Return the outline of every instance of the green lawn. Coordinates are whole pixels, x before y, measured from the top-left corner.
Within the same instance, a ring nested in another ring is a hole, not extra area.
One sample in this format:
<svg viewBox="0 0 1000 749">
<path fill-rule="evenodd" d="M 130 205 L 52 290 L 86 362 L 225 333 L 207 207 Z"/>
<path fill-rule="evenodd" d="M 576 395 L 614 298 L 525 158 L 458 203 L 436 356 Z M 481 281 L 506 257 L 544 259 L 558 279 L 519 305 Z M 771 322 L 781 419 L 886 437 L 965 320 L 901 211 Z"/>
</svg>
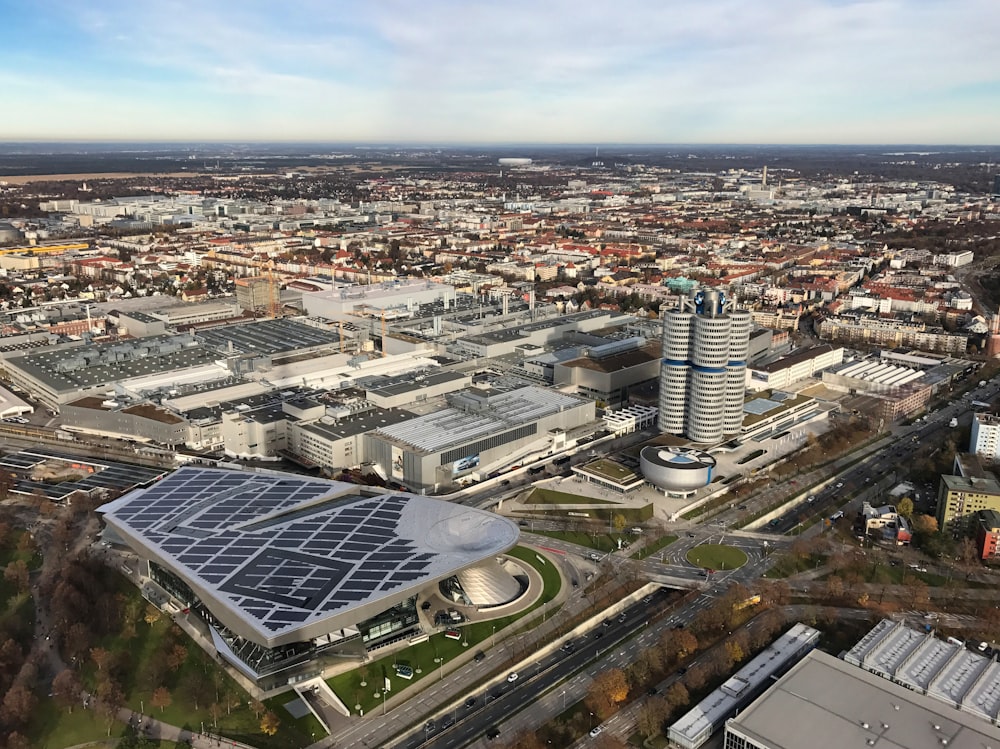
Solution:
<svg viewBox="0 0 1000 749">
<path fill-rule="evenodd" d="M 726 545 L 712 544 L 702 544 L 690 550 L 687 555 L 688 561 L 697 566 L 709 569 L 720 570 L 729 570 L 736 569 L 744 565 L 748 561 L 745 553 L 738 548 Z"/>
<path fill-rule="evenodd" d="M 557 569 L 548 561 L 540 562 L 534 551 L 518 545 L 507 554 L 531 565 L 543 578 L 543 590 L 541 598 L 525 612 L 497 619 L 466 624 L 458 628 L 463 634 L 463 640 L 446 639 L 443 632 L 432 635 L 428 641 L 412 645 L 395 653 L 384 656 L 360 668 L 334 676 L 327 681 L 330 686 L 347 707 L 354 711 L 359 704 L 366 714 L 379 707 L 382 700 L 381 689 L 385 677 L 389 676 L 391 688 L 395 692 L 424 679 L 441 679 L 441 667 L 462 653 L 474 650 L 480 643 L 492 641 L 494 635 L 540 606 L 554 599 L 561 587 L 561 578 Z M 395 675 L 395 664 L 410 665 L 414 670 L 413 680 L 405 680 Z M 468 641 L 468 648 L 462 645 Z M 360 686 L 363 680 L 367 686 Z"/>
<path fill-rule="evenodd" d="M 163 615 L 151 625 L 140 619 L 135 628 L 135 636 L 127 640 L 117 635 L 106 638 L 99 645 L 113 653 L 128 653 L 129 666 L 121 686 L 125 694 L 125 705 L 136 712 L 142 711 L 172 725 L 199 731 L 203 722 L 206 729 L 262 749 L 278 749 L 309 745 L 314 731 L 318 737 L 324 734 L 317 721 L 310 715 L 296 721 L 281 705 L 292 698 L 285 694 L 265 704 L 279 716 L 280 726 L 275 736 L 266 736 L 260 729 L 260 720 L 248 704 L 250 696 L 221 669 L 215 660 L 182 633 L 170 633 L 175 626 L 168 616 Z M 152 659 L 171 639 L 186 647 L 187 657 L 175 672 L 166 672 L 160 684 L 150 685 L 144 675 Z M 152 693 L 158 685 L 167 688 L 171 695 L 171 704 L 162 709 L 152 706 Z M 92 690 L 96 683 L 95 665 L 89 659 L 81 670 L 85 685 Z M 140 597 L 136 589 L 122 581 L 122 592 L 127 598 Z M 225 706 L 217 720 L 213 720 L 209 706 L 216 702 Z"/>
<path fill-rule="evenodd" d="M 78 704 L 71 713 L 55 704 L 53 699 L 40 699 L 34 710 L 28 732 L 33 747 L 37 749 L 62 749 L 91 741 L 98 741 L 108 738 L 108 723 L 105 719 L 92 710 L 85 710 Z M 124 727 L 121 723 L 115 722 L 111 727 L 110 737 L 119 737 Z"/>
<path fill-rule="evenodd" d="M 71 712 L 55 704 L 54 700 L 43 698 L 36 705 L 28 731 L 34 749 L 66 749 L 70 747 L 94 742 L 94 746 L 108 746 L 102 742 L 116 739 L 122 736 L 125 726 L 116 720 L 109 726 L 107 719 L 92 710 L 83 709 L 79 704 Z M 171 749 L 187 745 L 165 740 L 148 744 L 159 749 Z"/>
<path fill-rule="evenodd" d="M 591 533 L 584 531 L 537 531 L 536 535 L 545 536 L 590 548 L 603 552 L 609 552 L 618 548 L 617 543 L 617 538 L 626 538 L 625 534 Z"/>
<path fill-rule="evenodd" d="M 659 538 L 631 556 L 631 558 L 642 560 L 654 555 L 677 540 L 678 537 L 674 535 L 667 535 Z"/>
<path fill-rule="evenodd" d="M 798 557 L 792 554 L 782 554 L 774 563 L 769 570 L 765 573 L 764 577 L 772 579 L 776 579 L 785 578 L 804 571 L 813 569 L 823 564 L 826 560 L 826 555 L 811 555 L 804 557 Z"/>
<path fill-rule="evenodd" d="M 577 495 L 549 489 L 541 488 L 535 488 L 528 496 L 525 500 L 525 504 L 580 504 L 584 505 L 593 504 L 612 504 L 609 501 L 581 495 Z"/>
</svg>

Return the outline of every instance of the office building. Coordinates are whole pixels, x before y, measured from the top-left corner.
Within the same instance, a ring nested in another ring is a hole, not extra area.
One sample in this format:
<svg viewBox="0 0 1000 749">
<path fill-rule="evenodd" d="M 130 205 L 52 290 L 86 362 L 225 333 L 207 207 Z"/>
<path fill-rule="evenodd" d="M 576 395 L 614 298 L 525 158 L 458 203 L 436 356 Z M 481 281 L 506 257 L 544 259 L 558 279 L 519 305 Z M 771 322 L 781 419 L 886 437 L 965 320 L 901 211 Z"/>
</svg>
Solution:
<svg viewBox="0 0 1000 749">
<path fill-rule="evenodd" d="M 666 312 L 663 317 L 663 334 L 659 402 L 659 427 L 661 431 L 685 436 L 698 443 L 714 443 L 739 432 L 743 421 L 746 364 L 751 326 L 750 312 L 735 309 L 735 302 L 718 291 L 692 291 L 689 297 L 681 299 L 677 309 Z"/>
</svg>

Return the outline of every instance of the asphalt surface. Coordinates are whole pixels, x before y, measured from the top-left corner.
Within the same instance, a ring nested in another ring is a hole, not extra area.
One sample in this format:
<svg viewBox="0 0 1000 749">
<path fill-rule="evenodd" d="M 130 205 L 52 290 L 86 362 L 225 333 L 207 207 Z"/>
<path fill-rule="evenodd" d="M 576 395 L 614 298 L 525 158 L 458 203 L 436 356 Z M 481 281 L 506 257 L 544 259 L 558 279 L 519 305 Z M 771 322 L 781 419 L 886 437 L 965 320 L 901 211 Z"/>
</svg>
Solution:
<svg viewBox="0 0 1000 749">
<path fill-rule="evenodd" d="M 661 590 L 651 596 L 648 602 L 640 601 L 581 636 L 569 640 L 570 649 L 563 648 L 540 658 L 529 667 L 518 672 L 516 681 L 502 680 L 483 689 L 471 692 L 466 702 L 436 720 L 429 723 L 408 738 L 393 745 L 398 749 L 414 749 L 421 746 L 430 749 L 450 749 L 467 746 L 494 728 L 506 737 L 508 730 L 501 725 L 507 718 L 534 703 L 540 693 L 550 690 L 594 661 L 609 658 L 613 660 L 623 641 L 646 628 L 651 618 L 664 615 L 671 597 L 668 591 Z"/>
</svg>

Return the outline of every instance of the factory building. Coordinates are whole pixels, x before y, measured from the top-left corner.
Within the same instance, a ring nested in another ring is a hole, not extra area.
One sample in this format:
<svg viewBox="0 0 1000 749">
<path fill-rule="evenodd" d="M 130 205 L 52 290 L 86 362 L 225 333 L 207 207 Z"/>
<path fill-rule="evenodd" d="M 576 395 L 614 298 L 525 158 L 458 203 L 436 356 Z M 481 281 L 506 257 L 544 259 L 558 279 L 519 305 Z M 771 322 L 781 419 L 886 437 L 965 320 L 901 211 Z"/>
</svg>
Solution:
<svg viewBox="0 0 1000 749">
<path fill-rule="evenodd" d="M 447 408 L 397 424 L 379 428 L 365 437 L 366 458 L 377 465 L 387 478 L 413 489 L 424 491 L 454 485 L 467 476 L 482 474 L 532 455 L 543 455 L 566 446 L 567 432 L 595 421 L 595 402 L 532 386 L 526 386 L 506 392 L 493 392 L 477 389 L 471 389 L 447 395 Z"/>
</svg>

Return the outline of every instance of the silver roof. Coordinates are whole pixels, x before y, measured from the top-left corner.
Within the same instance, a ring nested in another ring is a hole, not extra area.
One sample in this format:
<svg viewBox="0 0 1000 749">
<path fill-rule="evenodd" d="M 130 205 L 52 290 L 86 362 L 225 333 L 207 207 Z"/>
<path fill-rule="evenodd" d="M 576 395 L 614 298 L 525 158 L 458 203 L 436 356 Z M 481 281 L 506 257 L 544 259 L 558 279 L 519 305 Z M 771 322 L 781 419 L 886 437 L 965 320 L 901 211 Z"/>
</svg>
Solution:
<svg viewBox="0 0 1000 749">
<path fill-rule="evenodd" d="M 1000 730 L 985 720 L 880 677 L 814 649 L 762 696 L 727 724 L 727 730 L 752 739 L 759 745 L 774 747 L 809 747 L 813 749 L 836 749 L 873 746 L 888 749 L 976 749 L 1000 745 Z"/>
<path fill-rule="evenodd" d="M 568 408 L 579 406 L 585 402 L 578 398 L 535 386 L 527 386 L 513 391 L 493 394 L 483 398 L 461 393 L 455 395 L 449 400 L 465 408 L 451 407 L 398 424 L 377 429 L 380 435 L 427 452 L 434 452 L 471 441 L 540 419 Z"/>
</svg>

